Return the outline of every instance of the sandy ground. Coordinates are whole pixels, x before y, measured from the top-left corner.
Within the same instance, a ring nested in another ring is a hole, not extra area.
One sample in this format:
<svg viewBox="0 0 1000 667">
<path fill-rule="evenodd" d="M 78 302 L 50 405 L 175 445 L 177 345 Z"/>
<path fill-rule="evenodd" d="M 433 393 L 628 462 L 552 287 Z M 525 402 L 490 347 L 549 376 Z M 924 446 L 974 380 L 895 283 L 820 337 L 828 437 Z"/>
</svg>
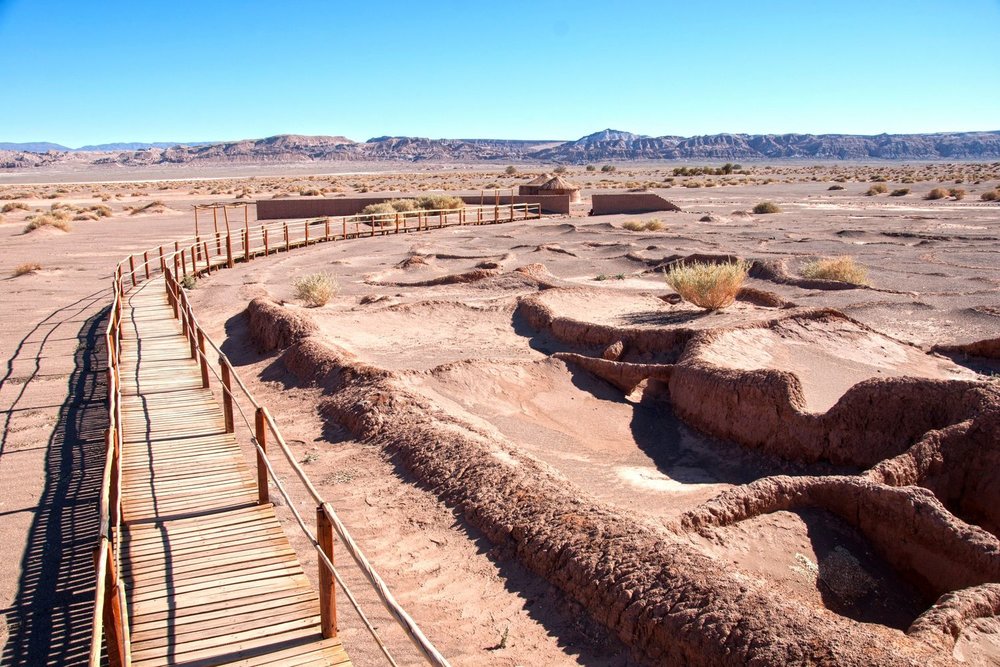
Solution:
<svg viewBox="0 0 1000 667">
<path fill-rule="evenodd" d="M 297 388 L 279 365 L 246 347 L 238 314 L 252 296 L 265 292 L 292 302 L 291 277 L 322 269 L 337 275 L 343 293 L 327 307 L 311 311 L 331 339 L 377 366 L 405 371 L 406 382 L 442 409 L 475 420 L 557 470 L 593 497 L 631 510 L 655 527 L 728 488 L 794 467 L 697 434 L 671 415 L 669 406 L 640 395 L 628 396 L 548 355 L 566 346 L 523 325 L 514 314 L 517 300 L 535 287 L 500 278 L 469 284 L 409 288 L 404 284 L 469 271 L 483 262 L 496 262 L 499 273 L 541 262 L 562 286 L 584 286 L 590 296 L 581 302 L 563 294 L 555 304 L 567 317 L 622 326 L 656 326 L 666 314 L 700 328 L 773 316 L 776 311 L 741 303 L 727 314 L 703 316 L 658 300 L 667 290 L 651 268 L 657 259 L 698 252 L 785 260 L 790 274 L 815 256 L 850 254 L 869 267 L 872 289 L 813 290 L 761 280 L 749 282 L 799 305 L 835 307 L 892 340 L 879 350 L 882 361 L 843 371 L 845 350 L 807 341 L 809 350 L 838 369 L 830 383 L 795 366 L 803 357 L 789 350 L 789 337 L 759 342 L 768 358 L 732 360 L 731 364 L 786 367 L 814 380 L 805 384 L 814 409 L 823 410 L 854 383 L 875 373 L 960 375 L 970 371 L 905 345 L 970 342 L 1000 335 L 1000 208 L 976 200 L 996 179 L 972 187 L 966 201 L 924 201 L 918 197 L 938 181 L 917 182 L 907 198 L 865 197 L 867 183 L 849 182 L 833 193 L 805 169 L 792 169 L 795 181 L 693 188 L 663 190 L 685 213 L 556 219 L 536 223 L 461 229 L 327 245 L 263 260 L 201 280 L 192 294 L 203 322 L 245 368 L 239 372 L 271 409 L 294 448 L 403 603 L 455 664 L 627 664 L 627 651 L 564 598 L 492 546 L 378 450 L 352 440 L 316 413 L 316 390 Z M 47 230 L 20 234 L 29 211 L 8 211 L 0 224 L 0 262 L 4 315 L 0 325 L 0 348 L 6 361 L 0 395 L 4 421 L 0 461 L 0 597 L 3 664 L 74 664 L 87 648 L 97 479 L 101 464 L 103 359 L 91 351 L 100 337 L 111 267 L 123 254 L 192 233 L 191 203 L 235 198 L 245 188 L 264 190 L 259 179 L 53 186 L 7 185 L 0 188 L 0 204 L 27 189 L 29 209 L 47 208 L 54 202 L 111 205 L 112 218 L 74 222 L 70 233 Z M 923 607 L 858 537 L 822 516 L 782 513 L 727 529 L 699 547 L 752 576 L 763 577 L 809 603 L 830 604 L 817 571 L 837 547 L 847 551 L 885 591 L 880 608 L 861 620 L 900 627 Z M 482 187 L 500 174 L 450 172 L 377 176 L 387 183 Z M 652 172 L 576 177 L 615 187 L 664 177 Z M 345 619 L 344 639 L 359 658 L 373 655 L 356 621 Z M 661 233 L 621 230 L 623 220 L 655 217 L 668 225 Z M 765 199 L 778 202 L 785 212 L 768 216 L 733 215 Z M 130 215 L 124 207 L 164 201 L 163 213 Z M 38 261 L 41 271 L 13 278 L 15 266 Z M 375 614 L 394 646 L 405 648 L 385 617 Z M 340 176 L 346 192 L 366 175 Z M 311 572 L 313 559 L 300 539 L 295 543 Z M 856 617 L 862 604 L 856 602 L 840 611 Z M 284 191 L 299 186 L 268 175 Z"/>
</svg>

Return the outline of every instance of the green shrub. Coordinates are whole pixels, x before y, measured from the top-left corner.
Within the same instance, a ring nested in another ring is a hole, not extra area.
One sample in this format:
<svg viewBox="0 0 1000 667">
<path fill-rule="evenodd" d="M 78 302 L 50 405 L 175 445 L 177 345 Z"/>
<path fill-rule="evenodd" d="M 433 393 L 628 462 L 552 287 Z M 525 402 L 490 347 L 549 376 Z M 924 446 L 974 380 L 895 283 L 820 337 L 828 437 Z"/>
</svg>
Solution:
<svg viewBox="0 0 1000 667">
<path fill-rule="evenodd" d="M 365 216 L 371 224 L 381 226 L 393 223 L 395 221 L 397 210 L 388 202 L 382 202 L 380 203 L 370 204 L 364 207 L 359 215 Z"/>
<path fill-rule="evenodd" d="M 910 193 L 910 188 L 900 188 L 898 189 L 894 189 L 890 194 L 890 196 L 895 197 L 899 197 L 904 196 Z"/>
<path fill-rule="evenodd" d="M 748 275 L 750 264 L 744 261 L 722 263 L 709 263 L 693 262 L 689 264 L 682 263 L 674 266 L 666 273 L 666 282 L 672 288 L 685 300 L 699 307 L 712 311 L 722 309 L 734 302 Z"/>
<path fill-rule="evenodd" d="M 338 292 L 339 286 L 335 278 L 327 273 L 314 273 L 297 278 L 293 283 L 295 297 L 311 307 L 324 306 Z"/>
<path fill-rule="evenodd" d="M 772 202 L 767 201 L 755 205 L 752 210 L 754 214 L 771 214 L 780 213 L 782 209 Z"/>
<path fill-rule="evenodd" d="M 867 285 L 867 270 L 864 266 L 857 264 L 854 258 L 849 256 L 840 256 L 842 257 L 824 258 L 803 265 L 801 272 L 805 278 L 830 280 L 858 285 Z"/>
</svg>

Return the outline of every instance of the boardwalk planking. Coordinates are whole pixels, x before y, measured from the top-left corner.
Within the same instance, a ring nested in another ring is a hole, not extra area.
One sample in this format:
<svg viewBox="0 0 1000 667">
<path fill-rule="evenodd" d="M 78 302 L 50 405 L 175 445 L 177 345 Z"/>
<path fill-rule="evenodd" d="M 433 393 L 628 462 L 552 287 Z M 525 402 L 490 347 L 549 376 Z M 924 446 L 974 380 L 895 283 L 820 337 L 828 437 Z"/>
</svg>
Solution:
<svg viewBox="0 0 1000 667">
<path fill-rule="evenodd" d="M 209 390 L 202 387 L 200 372 L 168 304 L 161 277 L 145 283 L 128 297 L 122 345 L 123 422 L 124 428 L 122 498 L 123 525 L 121 571 L 128 590 L 133 664 L 214 665 L 351 665 L 339 639 L 322 639 L 318 600 L 270 505 L 257 504 L 256 476 L 247 465 L 234 435 L 225 432 L 224 415 Z"/>
</svg>

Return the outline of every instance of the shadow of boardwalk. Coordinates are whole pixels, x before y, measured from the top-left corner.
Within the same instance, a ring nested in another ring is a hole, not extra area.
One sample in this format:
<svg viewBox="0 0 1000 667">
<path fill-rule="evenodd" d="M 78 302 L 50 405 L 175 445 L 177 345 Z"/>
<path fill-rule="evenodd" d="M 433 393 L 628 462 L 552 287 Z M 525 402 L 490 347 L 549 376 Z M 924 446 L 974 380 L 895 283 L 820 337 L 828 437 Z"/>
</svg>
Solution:
<svg viewBox="0 0 1000 667">
<path fill-rule="evenodd" d="M 106 309 L 88 318 L 79 332 L 67 397 L 60 409 L 57 424 L 47 445 L 45 485 L 29 535 L 22 561 L 18 594 L 6 618 L 10 634 L 0 659 L 5 666 L 66 665 L 86 664 L 89 652 L 95 573 L 93 554 L 98 527 L 98 506 L 104 456 L 104 431 L 106 424 L 105 354 L 103 336 L 107 313 Z"/>
</svg>

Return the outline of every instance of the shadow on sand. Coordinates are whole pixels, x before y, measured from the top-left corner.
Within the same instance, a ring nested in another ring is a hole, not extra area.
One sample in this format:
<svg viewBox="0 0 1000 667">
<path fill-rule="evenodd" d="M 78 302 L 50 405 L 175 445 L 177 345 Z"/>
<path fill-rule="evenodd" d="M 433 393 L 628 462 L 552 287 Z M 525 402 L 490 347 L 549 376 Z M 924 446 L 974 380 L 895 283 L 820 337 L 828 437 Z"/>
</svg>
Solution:
<svg viewBox="0 0 1000 667">
<path fill-rule="evenodd" d="M 47 444 L 44 489 L 31 527 L 22 561 L 19 588 L 12 607 L 5 612 L 10 633 L 0 661 L 5 666 L 68 665 L 86 664 L 89 653 L 95 577 L 93 554 L 98 528 L 99 495 L 104 459 L 104 431 L 106 424 L 105 354 L 103 336 L 107 313 L 106 309 L 87 319 L 78 333 L 74 368 L 70 377 L 67 397 L 60 409 L 56 426 Z"/>
</svg>

